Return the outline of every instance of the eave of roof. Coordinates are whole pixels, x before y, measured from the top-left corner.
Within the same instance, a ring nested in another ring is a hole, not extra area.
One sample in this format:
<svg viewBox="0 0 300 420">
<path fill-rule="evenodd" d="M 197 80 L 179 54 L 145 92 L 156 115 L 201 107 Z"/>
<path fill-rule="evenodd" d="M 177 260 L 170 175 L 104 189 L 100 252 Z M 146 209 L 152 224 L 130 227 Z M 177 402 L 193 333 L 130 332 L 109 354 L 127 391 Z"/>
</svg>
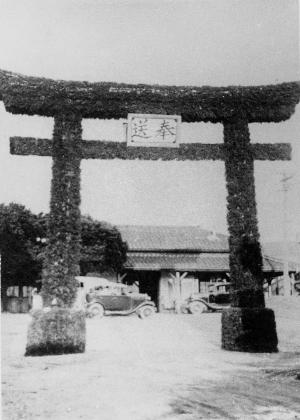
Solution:
<svg viewBox="0 0 300 420">
<path fill-rule="evenodd" d="M 171 253 L 167 252 L 163 253 L 151 252 L 128 252 L 128 258 L 125 267 L 129 269 L 144 271 L 177 270 L 175 271 L 206 272 L 229 272 L 229 254 L 219 253 L 194 253 L 190 254 L 184 253 Z M 263 257 L 263 273 L 283 273 L 283 265 L 282 261 Z M 289 271 L 296 271 L 295 264 L 289 262 Z"/>
</svg>

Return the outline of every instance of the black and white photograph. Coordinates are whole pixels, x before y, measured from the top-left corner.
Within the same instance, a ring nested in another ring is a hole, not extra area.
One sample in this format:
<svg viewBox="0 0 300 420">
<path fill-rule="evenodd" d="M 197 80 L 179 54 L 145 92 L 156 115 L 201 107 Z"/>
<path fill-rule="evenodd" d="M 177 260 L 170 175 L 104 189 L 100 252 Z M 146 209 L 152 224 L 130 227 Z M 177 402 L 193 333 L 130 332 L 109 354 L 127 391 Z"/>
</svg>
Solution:
<svg viewBox="0 0 300 420">
<path fill-rule="evenodd" d="M 0 236 L 1 300 L 1 419 L 7 420 L 300 420 L 300 0 L 0 0 Z"/>
</svg>

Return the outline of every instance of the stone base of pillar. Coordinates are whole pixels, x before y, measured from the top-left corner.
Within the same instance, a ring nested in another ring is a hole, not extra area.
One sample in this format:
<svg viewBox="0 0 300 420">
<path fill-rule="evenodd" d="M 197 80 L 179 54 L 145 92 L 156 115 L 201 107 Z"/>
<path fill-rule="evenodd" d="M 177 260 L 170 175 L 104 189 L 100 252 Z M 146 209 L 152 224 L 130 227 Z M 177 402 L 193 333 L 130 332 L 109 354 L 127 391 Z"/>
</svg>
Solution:
<svg viewBox="0 0 300 420">
<path fill-rule="evenodd" d="M 244 308 L 230 307 L 232 308 L 225 309 L 222 314 L 222 348 L 226 350 L 246 352 L 265 352 L 269 353 L 278 351 L 277 347 L 278 343 L 274 313 L 271 309 L 263 308 Z"/>
<path fill-rule="evenodd" d="M 32 313 L 32 320 L 29 326 L 27 337 L 27 343 L 25 356 L 33 356 L 54 355 L 72 353 L 82 353 L 85 351 L 86 329 L 85 315 L 83 311 L 79 311 L 68 309 L 55 307 L 48 311 L 42 310 L 37 310 Z"/>
</svg>

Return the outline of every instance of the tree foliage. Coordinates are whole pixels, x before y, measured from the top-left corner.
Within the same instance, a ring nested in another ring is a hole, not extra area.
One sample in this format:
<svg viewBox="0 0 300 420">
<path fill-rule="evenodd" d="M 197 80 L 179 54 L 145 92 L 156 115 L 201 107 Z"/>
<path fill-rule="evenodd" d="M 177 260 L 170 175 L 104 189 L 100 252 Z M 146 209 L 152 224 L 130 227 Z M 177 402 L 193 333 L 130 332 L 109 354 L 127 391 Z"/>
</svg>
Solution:
<svg viewBox="0 0 300 420">
<path fill-rule="evenodd" d="M 80 263 L 81 273 L 84 275 L 90 272 L 120 272 L 123 268 L 126 258 L 127 245 L 122 240 L 121 235 L 117 228 L 105 222 L 94 221 L 90 216 L 82 216 L 82 243 Z"/>
<path fill-rule="evenodd" d="M 35 283 L 41 278 L 42 269 L 47 241 L 47 227 L 49 216 L 41 213 L 36 215 L 31 212 L 22 205 L 13 203 L 8 205 L 0 204 L 0 246 L 2 261 L 1 273 L 2 277 L 2 289 L 4 294 L 8 286 L 19 285 L 40 285 Z M 113 226 L 108 223 L 96 221 L 89 216 L 82 216 L 81 220 L 82 226 L 82 246 L 80 260 L 80 271 L 82 276 L 90 272 L 117 272 L 121 271 L 126 260 L 127 245 L 123 242 L 119 231 Z"/>
<path fill-rule="evenodd" d="M 42 266 L 42 261 L 40 257 L 40 253 L 42 249 L 43 243 L 40 239 L 44 237 L 45 231 L 45 219 L 43 215 L 35 215 L 23 206 L 15 203 L 12 203 L 8 205 L 0 204 L 0 240 L 1 262 L 1 284 L 3 293 L 6 292 L 7 287 L 18 284 L 22 286 L 27 285 L 33 285 L 39 277 Z"/>
</svg>

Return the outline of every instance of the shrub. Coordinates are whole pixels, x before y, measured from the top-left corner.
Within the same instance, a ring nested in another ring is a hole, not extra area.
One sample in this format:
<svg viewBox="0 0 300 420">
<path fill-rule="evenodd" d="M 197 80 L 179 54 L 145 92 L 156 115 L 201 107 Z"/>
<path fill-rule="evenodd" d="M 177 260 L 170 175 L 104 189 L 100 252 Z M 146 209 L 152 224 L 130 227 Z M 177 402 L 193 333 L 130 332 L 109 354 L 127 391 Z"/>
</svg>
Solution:
<svg viewBox="0 0 300 420">
<path fill-rule="evenodd" d="M 222 311 L 222 348 L 233 351 L 262 352 L 277 352 L 278 339 L 277 339 L 275 318 L 274 313 L 271 309 L 265 308 L 229 308 Z"/>
<path fill-rule="evenodd" d="M 71 309 L 61 308 L 54 308 L 47 312 L 40 310 L 34 311 L 32 315 L 32 320 L 28 330 L 26 351 L 25 356 L 58 355 L 58 354 L 75 353 L 81 353 L 85 351 L 85 335 L 86 331 L 85 320 L 85 315 L 83 311 L 75 311 Z"/>
</svg>

